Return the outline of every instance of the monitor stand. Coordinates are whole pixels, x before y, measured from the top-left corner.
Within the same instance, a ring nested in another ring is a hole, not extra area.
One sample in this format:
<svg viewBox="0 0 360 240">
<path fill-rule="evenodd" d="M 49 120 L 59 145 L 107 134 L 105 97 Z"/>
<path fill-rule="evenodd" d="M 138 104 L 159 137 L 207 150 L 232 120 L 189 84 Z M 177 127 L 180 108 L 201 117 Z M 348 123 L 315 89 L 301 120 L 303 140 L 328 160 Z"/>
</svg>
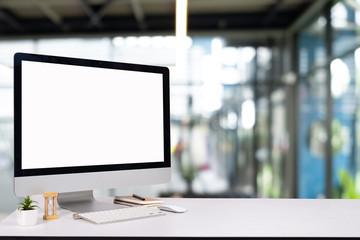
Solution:
<svg viewBox="0 0 360 240">
<path fill-rule="evenodd" d="M 90 212 L 108 210 L 123 208 L 119 204 L 101 202 L 96 200 L 93 196 L 93 192 L 92 190 L 90 191 L 69 192 L 63 193 L 59 193 L 57 200 L 58 204 L 60 207 L 77 213 Z"/>
</svg>

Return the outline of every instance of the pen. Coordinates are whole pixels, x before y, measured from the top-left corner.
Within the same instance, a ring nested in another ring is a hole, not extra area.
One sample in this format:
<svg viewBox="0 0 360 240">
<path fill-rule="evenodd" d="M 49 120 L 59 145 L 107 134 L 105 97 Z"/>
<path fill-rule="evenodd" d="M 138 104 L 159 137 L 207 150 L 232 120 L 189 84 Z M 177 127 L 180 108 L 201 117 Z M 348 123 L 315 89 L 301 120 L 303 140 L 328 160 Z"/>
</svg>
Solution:
<svg viewBox="0 0 360 240">
<path fill-rule="evenodd" d="M 142 197 L 136 194 L 133 194 L 132 196 L 140 200 L 145 201 L 145 198 Z"/>
</svg>

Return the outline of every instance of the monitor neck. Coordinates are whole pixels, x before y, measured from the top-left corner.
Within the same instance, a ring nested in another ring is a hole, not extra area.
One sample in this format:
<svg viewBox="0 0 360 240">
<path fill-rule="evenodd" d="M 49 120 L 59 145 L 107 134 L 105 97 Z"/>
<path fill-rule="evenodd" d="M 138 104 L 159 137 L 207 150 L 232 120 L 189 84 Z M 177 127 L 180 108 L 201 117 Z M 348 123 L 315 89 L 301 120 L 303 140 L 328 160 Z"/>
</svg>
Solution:
<svg viewBox="0 0 360 240">
<path fill-rule="evenodd" d="M 90 212 L 108 210 L 120 208 L 122 207 L 116 204 L 101 202 L 95 199 L 93 195 L 93 191 L 91 189 L 90 191 L 68 192 L 63 193 L 59 193 L 57 200 L 58 200 L 58 205 L 62 208 L 69 210 L 73 212 L 81 213 L 86 212 Z"/>
</svg>

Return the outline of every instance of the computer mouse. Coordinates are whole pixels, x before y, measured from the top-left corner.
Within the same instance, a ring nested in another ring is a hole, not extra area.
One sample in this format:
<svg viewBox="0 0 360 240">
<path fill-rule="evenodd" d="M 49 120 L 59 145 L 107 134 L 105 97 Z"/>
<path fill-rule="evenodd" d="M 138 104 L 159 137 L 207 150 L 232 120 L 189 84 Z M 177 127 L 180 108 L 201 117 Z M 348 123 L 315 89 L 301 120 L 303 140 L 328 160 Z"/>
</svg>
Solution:
<svg viewBox="0 0 360 240">
<path fill-rule="evenodd" d="M 160 208 L 158 209 L 165 211 L 166 211 L 177 213 L 183 213 L 187 211 L 187 209 L 183 207 L 175 205 L 162 205 L 157 207 Z"/>
</svg>

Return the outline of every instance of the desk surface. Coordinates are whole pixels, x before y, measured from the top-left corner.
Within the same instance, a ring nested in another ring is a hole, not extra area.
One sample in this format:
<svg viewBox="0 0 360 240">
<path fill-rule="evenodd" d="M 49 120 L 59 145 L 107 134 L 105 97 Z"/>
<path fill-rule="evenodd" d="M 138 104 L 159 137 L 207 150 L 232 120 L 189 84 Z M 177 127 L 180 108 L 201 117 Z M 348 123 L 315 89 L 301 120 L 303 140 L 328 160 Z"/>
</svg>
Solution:
<svg viewBox="0 0 360 240">
<path fill-rule="evenodd" d="M 102 225 L 95 225 L 83 220 L 73 220 L 71 212 L 63 209 L 58 210 L 59 219 L 44 221 L 42 219 L 43 209 L 39 215 L 39 222 L 36 226 L 26 227 L 17 226 L 14 212 L 0 223 L 0 236 L 73 236 L 145 237 L 360 237 L 359 217 L 360 213 L 360 200 L 318 199 L 175 199 L 165 198 L 163 203 L 181 205 L 189 210 L 184 214 L 168 213 L 164 216 Z M 100 200 L 111 202 L 110 198 Z"/>
</svg>

